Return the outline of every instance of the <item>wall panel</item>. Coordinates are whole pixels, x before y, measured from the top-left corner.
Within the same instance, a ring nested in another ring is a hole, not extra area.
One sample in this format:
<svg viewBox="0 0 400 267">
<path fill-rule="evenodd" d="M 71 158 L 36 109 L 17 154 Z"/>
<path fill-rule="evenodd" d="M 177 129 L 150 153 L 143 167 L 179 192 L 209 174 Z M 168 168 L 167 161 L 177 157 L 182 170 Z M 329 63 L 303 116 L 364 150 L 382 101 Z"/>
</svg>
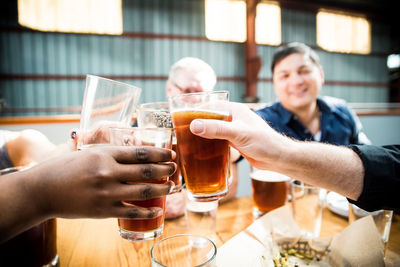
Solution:
<svg viewBox="0 0 400 267">
<path fill-rule="evenodd" d="M 4 99 L 9 108 L 27 108 L 76 107 L 81 105 L 85 74 L 110 75 L 120 76 L 117 79 L 143 88 L 142 102 L 165 100 L 165 82 L 170 66 L 177 60 L 185 56 L 196 56 L 208 62 L 222 79 L 217 83 L 217 89 L 228 89 L 231 93 L 231 100 L 240 101 L 245 92 L 244 44 L 207 41 L 205 37 L 204 20 L 204 2 L 200 0 L 137 0 L 123 1 L 123 18 L 125 35 L 118 36 L 54 33 L 48 33 L 10 28 L 17 26 L 16 17 L 16 5 L 14 1 L 8 0 L 4 6 L 8 15 L 0 17 L 0 99 Z M 390 34 L 387 25 L 373 24 L 372 31 L 372 43 L 374 54 L 365 56 L 361 55 L 330 53 L 317 49 L 324 67 L 326 80 L 331 82 L 324 86 L 323 93 L 343 98 L 350 102 L 385 102 L 388 98 L 388 92 L 384 85 L 388 80 L 385 52 L 389 52 Z M 300 41 L 315 47 L 315 13 L 282 9 L 282 42 Z M 260 101 L 269 103 L 275 101 L 271 81 L 270 62 L 277 47 L 260 45 L 257 50 L 263 62 L 259 77 L 258 90 Z M 0 116 L 57 114 L 57 112 L 32 111 L 25 113 L 1 113 Z M 365 83 L 366 86 L 354 85 L 345 82 Z M 147 36 L 137 37 L 140 33 Z"/>
</svg>

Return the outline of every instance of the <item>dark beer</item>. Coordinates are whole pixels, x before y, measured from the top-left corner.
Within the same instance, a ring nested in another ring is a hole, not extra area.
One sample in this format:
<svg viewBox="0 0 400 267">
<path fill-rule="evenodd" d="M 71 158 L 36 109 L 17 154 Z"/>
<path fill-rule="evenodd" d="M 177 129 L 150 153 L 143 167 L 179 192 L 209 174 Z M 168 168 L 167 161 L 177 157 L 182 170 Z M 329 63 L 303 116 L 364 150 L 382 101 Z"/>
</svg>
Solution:
<svg viewBox="0 0 400 267">
<path fill-rule="evenodd" d="M 178 145 L 178 152 L 180 159 L 181 172 L 185 180 L 187 189 L 194 195 L 199 197 L 204 196 L 206 201 L 209 196 L 218 196 L 217 198 L 224 196 L 227 191 L 227 181 L 229 169 L 228 163 L 229 151 L 229 146 L 227 140 L 207 139 L 192 134 L 189 128 L 191 121 L 198 118 L 205 119 L 210 119 L 223 120 L 227 121 L 231 119 L 227 114 L 220 114 L 207 111 L 199 111 L 193 110 L 191 111 L 179 111 L 172 113 L 172 117 L 176 133 Z"/>
<path fill-rule="evenodd" d="M 289 178 L 281 174 L 267 171 L 255 170 L 250 173 L 252 184 L 252 189 L 253 201 L 255 209 L 256 216 L 266 213 L 281 206 L 285 205 L 287 199 L 288 193 L 288 184 Z"/>
<path fill-rule="evenodd" d="M 37 267 L 50 264 L 57 254 L 56 239 L 56 219 L 50 219 L 33 227 L 0 245 L 0 266 L 28 266 Z"/>
</svg>

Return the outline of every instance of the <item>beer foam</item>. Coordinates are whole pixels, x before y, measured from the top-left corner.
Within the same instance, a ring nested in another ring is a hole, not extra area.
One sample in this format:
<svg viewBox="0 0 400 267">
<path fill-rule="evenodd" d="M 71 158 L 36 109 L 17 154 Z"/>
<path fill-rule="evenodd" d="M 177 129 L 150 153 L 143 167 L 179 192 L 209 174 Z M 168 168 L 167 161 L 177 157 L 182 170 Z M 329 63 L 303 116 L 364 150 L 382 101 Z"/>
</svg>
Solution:
<svg viewBox="0 0 400 267">
<path fill-rule="evenodd" d="M 183 108 L 181 109 L 176 109 L 172 111 L 171 110 L 171 114 L 181 112 L 199 112 L 210 113 L 219 115 L 228 116 L 230 115 L 228 110 L 214 110 L 208 109 L 190 108 Z"/>
<path fill-rule="evenodd" d="M 282 174 L 275 172 L 263 170 L 255 170 L 250 173 L 250 177 L 255 180 L 267 182 L 276 182 L 289 181 L 291 178 Z"/>
<path fill-rule="evenodd" d="M 136 140 L 137 144 L 144 145 L 159 147 L 163 148 L 165 147 L 169 147 L 172 143 L 171 135 L 166 133 L 167 132 L 159 131 L 145 131 L 136 136 L 134 136 L 138 139 Z M 152 128 L 155 129 L 159 129 L 157 128 Z"/>
</svg>

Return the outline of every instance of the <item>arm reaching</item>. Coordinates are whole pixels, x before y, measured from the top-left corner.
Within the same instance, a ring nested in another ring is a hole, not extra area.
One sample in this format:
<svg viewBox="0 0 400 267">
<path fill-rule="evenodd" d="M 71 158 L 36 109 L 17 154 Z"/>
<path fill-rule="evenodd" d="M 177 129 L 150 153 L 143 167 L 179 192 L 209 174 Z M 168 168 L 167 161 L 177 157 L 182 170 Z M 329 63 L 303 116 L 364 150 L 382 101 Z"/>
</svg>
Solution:
<svg viewBox="0 0 400 267">
<path fill-rule="evenodd" d="M 227 139 L 231 144 L 235 148 L 256 168 L 265 169 L 280 172 L 293 178 L 298 179 L 310 184 L 326 188 L 337 192 L 355 200 L 359 197 L 362 191 L 363 185 L 364 170 L 362 162 L 355 152 L 348 148 L 312 142 L 301 142 L 286 137 L 276 132 L 262 119 L 249 109 L 246 105 L 237 103 L 229 103 L 232 115 L 232 122 L 219 121 L 215 120 L 194 120 L 190 126 L 193 133 L 205 138 Z"/>
<path fill-rule="evenodd" d="M 158 216 L 161 211 L 157 208 L 142 208 L 124 204 L 122 200 L 144 200 L 168 194 L 171 190 L 173 183 L 169 182 L 165 184 L 129 184 L 129 182 L 141 181 L 169 176 L 176 170 L 176 163 L 170 162 L 175 155 L 171 150 L 149 147 L 119 147 L 107 146 L 71 153 L 49 160 L 29 169 L 0 177 L 0 189 L 2 193 L 0 197 L 0 243 L 49 218 L 55 217 L 78 218 L 86 217 L 95 218 L 115 217 L 124 218 L 150 218 Z"/>
</svg>

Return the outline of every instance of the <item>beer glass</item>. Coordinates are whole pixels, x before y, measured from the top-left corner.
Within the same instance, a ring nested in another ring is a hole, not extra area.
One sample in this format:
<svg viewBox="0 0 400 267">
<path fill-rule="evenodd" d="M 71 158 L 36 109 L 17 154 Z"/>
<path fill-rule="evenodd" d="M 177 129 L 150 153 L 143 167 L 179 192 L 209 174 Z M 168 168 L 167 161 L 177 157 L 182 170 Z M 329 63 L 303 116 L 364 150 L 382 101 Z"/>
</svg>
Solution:
<svg viewBox="0 0 400 267">
<path fill-rule="evenodd" d="M 43 266 L 50 267 L 59 265 L 59 259 L 57 253 L 57 245 L 56 238 L 57 226 L 56 219 L 54 218 L 45 221 L 25 231 L 0 245 L 0 266 Z M 13 167 L 1 170 L 0 171 L 0 176 L 19 171 L 24 171 L 22 170 L 28 167 Z"/>
<path fill-rule="evenodd" d="M 137 119 L 138 126 L 142 128 L 173 128 L 172 119 L 169 110 L 168 102 L 153 102 L 149 103 L 142 104 L 138 106 Z M 176 171 L 169 179 L 174 182 L 175 186 L 173 192 L 180 192 L 182 189 L 182 178 L 179 166 L 179 156 L 177 152 L 177 143 L 176 139 L 175 132 L 173 132 L 173 139 L 172 148 L 177 154 L 177 155 L 174 161 L 178 167 Z"/>
<path fill-rule="evenodd" d="M 172 236 L 163 239 L 154 244 L 150 252 L 152 264 L 153 267 L 166 267 L 164 266 L 173 267 L 216 267 L 216 261 L 217 249 L 215 244 L 208 238 L 200 236 L 187 234 L 180 234 Z"/>
<path fill-rule="evenodd" d="M 164 196 L 146 200 L 129 200 L 123 201 L 127 204 L 143 207 L 160 207 L 164 212 L 159 216 L 155 218 L 145 219 L 118 219 L 119 231 L 121 237 L 130 241 L 143 241 L 152 240 L 162 235 L 165 215 L 165 204 L 166 196 Z M 123 146 L 151 146 L 171 149 L 172 145 L 172 129 L 162 128 L 140 128 L 134 127 L 132 128 L 110 128 L 110 142 L 112 145 Z M 169 177 L 165 177 L 162 179 L 154 179 L 135 182 L 136 183 L 166 183 Z"/>
<path fill-rule="evenodd" d="M 318 187 L 307 185 L 300 181 L 296 180 L 292 180 L 290 183 L 291 206 L 293 217 L 297 225 L 300 227 L 302 235 L 308 238 L 312 238 L 319 237 L 320 233 L 321 226 L 322 220 L 322 214 L 326 196 L 326 190 Z"/>
<path fill-rule="evenodd" d="M 253 208 L 253 216 L 257 218 L 258 217 L 272 210 L 282 206 L 286 203 L 288 197 L 289 189 L 289 184 L 290 178 L 286 176 L 279 173 L 264 170 L 260 170 L 250 165 L 250 176 L 252 184 Z"/>
<path fill-rule="evenodd" d="M 354 221 L 358 219 L 366 216 L 371 215 L 374 221 L 376 227 L 381 237 L 382 242 L 384 246 L 384 253 L 386 256 L 386 250 L 387 244 L 389 240 L 393 211 L 391 210 L 379 210 L 371 212 L 364 210 L 353 204 L 349 203 L 349 215 L 348 219 L 350 224 L 354 222 Z"/>
<path fill-rule="evenodd" d="M 186 203 L 185 216 L 186 221 L 187 225 L 187 233 L 199 235 L 206 237 L 211 240 L 215 242 L 217 240 L 216 235 L 216 228 L 218 205 L 218 200 L 206 202 L 195 201 L 187 197 L 187 190 L 183 189 L 185 196 Z"/>
<path fill-rule="evenodd" d="M 116 81 L 92 75 L 86 75 L 86 85 L 83 99 L 81 115 L 79 137 L 77 147 L 79 149 L 83 149 L 91 146 L 109 143 L 108 130 L 109 126 L 120 127 L 129 126 L 136 108 L 136 105 L 140 97 L 141 89 L 137 87 Z"/>
<path fill-rule="evenodd" d="M 227 194 L 228 186 L 227 182 L 229 175 L 229 146 L 228 141 L 217 139 L 206 139 L 192 134 L 190 130 L 190 123 L 195 119 L 212 119 L 228 121 L 232 119 L 226 104 L 229 100 L 229 93 L 226 91 L 215 91 L 213 92 L 203 92 L 177 95 L 169 98 L 169 105 L 176 134 L 181 171 L 188 191 L 189 197 L 197 201 L 213 201 L 222 198 Z"/>
</svg>

